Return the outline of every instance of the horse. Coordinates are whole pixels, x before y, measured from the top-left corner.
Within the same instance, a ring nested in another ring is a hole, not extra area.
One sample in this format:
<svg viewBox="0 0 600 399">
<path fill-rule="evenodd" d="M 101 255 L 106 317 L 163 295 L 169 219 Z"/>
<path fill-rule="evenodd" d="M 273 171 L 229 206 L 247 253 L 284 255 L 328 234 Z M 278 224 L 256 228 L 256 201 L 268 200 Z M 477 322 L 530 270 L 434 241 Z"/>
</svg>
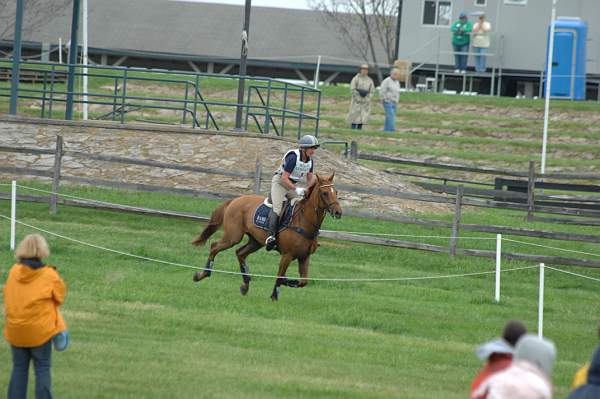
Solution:
<svg viewBox="0 0 600 399">
<path fill-rule="evenodd" d="M 334 173 L 328 177 L 321 177 L 317 175 L 314 183 L 308 190 L 306 196 L 297 203 L 288 227 L 277 234 L 277 249 L 281 255 L 277 277 L 271 296 L 272 301 L 278 301 L 281 285 L 293 288 L 302 288 L 308 284 L 309 256 L 316 251 L 318 232 L 327 212 L 335 219 L 341 218 L 342 210 L 337 198 L 337 191 L 333 183 Z M 257 195 L 244 195 L 223 203 L 214 210 L 209 223 L 200 234 L 192 241 L 192 245 L 201 246 L 223 225 L 224 234 L 220 239 L 211 243 L 209 256 L 205 268 L 194 274 L 193 281 L 198 282 L 211 275 L 216 255 L 220 252 L 236 245 L 247 235 L 249 239 L 247 243 L 236 250 L 243 282 L 240 288 L 241 295 L 247 295 L 251 280 L 246 260 L 248 256 L 264 246 L 268 232 L 254 225 L 253 220 L 254 211 L 262 204 L 265 198 Z M 290 263 L 298 259 L 300 279 L 288 279 L 285 275 Z"/>
</svg>

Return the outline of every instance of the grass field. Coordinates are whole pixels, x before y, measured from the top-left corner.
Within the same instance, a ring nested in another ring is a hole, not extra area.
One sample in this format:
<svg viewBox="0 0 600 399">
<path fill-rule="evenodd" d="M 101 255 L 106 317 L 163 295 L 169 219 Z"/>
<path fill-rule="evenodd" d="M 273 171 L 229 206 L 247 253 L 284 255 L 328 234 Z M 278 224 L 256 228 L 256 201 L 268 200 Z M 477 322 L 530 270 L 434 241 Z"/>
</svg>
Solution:
<svg viewBox="0 0 600 399">
<path fill-rule="evenodd" d="M 536 269 L 504 273 L 501 304 L 493 302 L 494 275 L 448 279 L 376 283 L 316 282 L 303 289 L 283 288 L 279 303 L 268 299 L 274 282 L 267 278 L 254 279 L 247 297 L 239 295 L 240 277 L 216 274 L 196 286 L 191 279 L 193 270 L 142 261 L 102 251 L 54 237 L 49 237 L 52 253 L 49 262 L 56 265 L 70 288 L 63 310 L 73 338 L 72 347 L 64 353 L 54 353 L 54 396 L 67 398 L 465 398 L 472 378 L 480 365 L 473 352 L 478 343 L 496 337 L 506 319 L 522 319 L 532 331 L 536 331 L 538 273 Z M 19 220 L 68 236 L 134 254 L 200 266 L 206 261 L 207 249 L 195 249 L 188 243 L 203 226 L 193 222 L 60 206 L 58 215 L 48 215 L 47 205 L 18 203 Z M 596 344 L 599 283 L 547 270 L 544 333 L 558 345 L 558 361 L 555 368 L 556 398 L 565 398 L 574 372 L 591 354 Z M 459 257 L 451 260 L 447 255 L 353 244 L 323 239 L 311 265 L 311 276 L 338 278 L 383 277 L 413 277 L 477 272 L 493 270 L 492 260 Z M 65 187 L 64 192 L 118 203 L 208 214 L 217 203 L 191 198 L 80 187 Z M 448 231 L 344 217 L 339 221 L 326 220 L 326 229 L 424 235 L 448 235 Z M 464 221 L 524 225 L 517 213 L 489 211 L 466 211 Z M 278 256 L 261 251 L 248 258 L 252 273 L 275 274 Z M 9 222 L 1 221 L 0 274 L 3 282 L 13 258 L 8 248 Z M 10 352 L 4 340 L 0 349 L 0 393 L 5 391 L 9 376 Z M 218 255 L 215 268 L 235 271 L 239 270 L 232 250 Z M 597 252 L 592 245 L 547 241 L 533 241 L 567 248 Z M 462 242 L 463 246 L 493 249 L 494 241 Z M 599 271 L 576 268 L 569 269 L 599 279 Z M 1 201 L 0 214 L 8 215 L 8 201 Z M 530 265 L 517 262 L 505 262 L 504 268 Z M 511 246 L 510 250 L 541 252 L 530 248 Z M 19 239 L 32 230 L 18 226 Z M 591 228 L 570 228 L 574 231 L 593 232 Z M 291 266 L 289 275 L 296 275 L 296 268 Z M 452 215 L 435 215 L 444 220 Z M 559 226 L 542 225 L 549 230 Z"/>
</svg>

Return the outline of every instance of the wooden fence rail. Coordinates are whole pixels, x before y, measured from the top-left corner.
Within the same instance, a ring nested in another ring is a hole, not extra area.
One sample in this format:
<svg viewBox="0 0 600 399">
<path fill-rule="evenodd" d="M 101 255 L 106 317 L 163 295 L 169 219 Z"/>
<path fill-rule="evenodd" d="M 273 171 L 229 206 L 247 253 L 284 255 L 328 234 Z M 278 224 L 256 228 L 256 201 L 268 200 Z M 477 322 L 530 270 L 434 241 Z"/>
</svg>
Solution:
<svg viewBox="0 0 600 399">
<path fill-rule="evenodd" d="M 485 174 L 499 175 L 517 177 L 522 177 L 526 178 L 530 175 L 528 171 L 519 171 L 506 169 L 483 167 L 478 167 L 447 163 L 440 163 L 408 159 L 404 158 L 385 156 L 377 154 L 356 151 L 355 159 L 359 159 L 399 164 L 417 166 L 449 170 L 454 170 Z M 600 175 L 596 174 L 566 173 L 545 173 L 536 177 L 540 179 L 589 180 L 600 180 Z"/>
<path fill-rule="evenodd" d="M 443 246 L 400 240 L 335 231 L 321 230 L 320 237 L 357 243 L 418 250 L 440 253 L 447 253 L 452 250 Z M 194 220 L 204 222 L 209 221 L 210 217 L 191 213 L 159 210 L 147 208 L 113 204 L 99 203 L 68 199 L 60 199 L 56 202 L 63 205 L 140 214 Z M 600 261 L 572 258 L 559 256 L 537 255 L 503 252 L 501 256 L 506 259 L 535 262 L 542 262 L 549 264 L 567 265 L 594 268 L 600 268 Z M 494 251 L 454 248 L 455 255 L 495 258 L 496 254 Z M 18 195 L 17 200 L 30 202 L 47 203 L 51 201 L 51 197 L 43 196 Z M 10 194 L 0 192 L 0 199 L 10 199 Z"/>
<path fill-rule="evenodd" d="M 0 172 L 15 173 L 20 173 L 38 176 L 53 177 L 53 191 L 58 192 L 61 179 L 116 188 L 158 192 L 183 193 L 217 199 L 229 198 L 233 195 L 206 191 L 186 189 L 174 189 L 152 185 L 118 182 L 71 176 L 61 176 L 62 157 L 66 155 L 109 162 L 140 165 L 202 173 L 206 173 L 244 178 L 254 178 L 254 193 L 261 193 L 262 167 L 258 159 L 254 172 L 229 171 L 215 168 L 209 168 L 125 157 L 99 154 L 92 154 L 64 149 L 62 137 L 57 135 L 56 149 L 52 150 L 27 147 L 18 147 L 0 146 L 0 151 L 36 154 L 53 154 L 55 159 L 52 171 L 43 171 L 36 169 L 12 167 L 0 167 Z M 462 197 L 461 205 L 502 209 L 507 209 L 527 212 L 530 220 L 533 216 L 533 212 L 571 216 L 600 218 L 600 210 L 580 209 L 572 209 L 569 204 L 559 204 L 562 206 L 552 206 L 537 204 L 532 199 L 534 184 L 528 186 L 527 203 L 500 201 L 494 199 Z M 385 196 L 401 199 L 448 204 L 455 204 L 457 199 L 442 195 L 437 195 L 346 184 L 337 184 L 338 188 L 348 192 Z M 498 190 L 485 190 L 486 194 L 490 192 L 502 198 L 508 198 L 508 194 L 504 194 Z M 463 188 L 465 194 L 480 193 L 481 189 Z M 54 199 L 50 210 L 54 212 L 56 208 Z M 496 173 L 500 170 L 487 169 Z"/>
</svg>

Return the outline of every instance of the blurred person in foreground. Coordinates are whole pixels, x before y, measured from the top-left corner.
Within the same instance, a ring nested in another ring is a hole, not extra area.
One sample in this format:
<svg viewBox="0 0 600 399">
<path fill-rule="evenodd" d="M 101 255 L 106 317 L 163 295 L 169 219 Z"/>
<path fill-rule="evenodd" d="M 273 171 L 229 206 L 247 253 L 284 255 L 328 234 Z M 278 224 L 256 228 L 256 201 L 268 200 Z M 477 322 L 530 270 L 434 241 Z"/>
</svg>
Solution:
<svg viewBox="0 0 600 399">
<path fill-rule="evenodd" d="M 600 398 L 600 344 L 596 349 L 587 370 L 586 381 L 584 384 L 578 386 L 568 397 L 568 399 L 596 399 Z"/>
<path fill-rule="evenodd" d="M 42 261 L 51 254 L 46 241 L 40 234 L 29 234 L 20 242 L 15 252 L 17 262 L 11 269 L 4 287 L 5 324 L 4 335 L 11 347 L 13 367 L 7 395 L 9 399 L 26 399 L 30 362 L 33 361 L 35 373 L 35 399 L 51 399 L 51 359 L 53 338 L 56 345 L 66 331 L 66 325 L 59 309 L 65 298 L 66 292 L 66 285 L 56 270 Z"/>
<path fill-rule="evenodd" d="M 477 356 L 482 360 L 486 362 L 484 366 L 472 381 L 470 397 L 474 399 L 474 393 L 483 382 L 491 376 L 498 372 L 507 368 L 511 365 L 516 344 L 521 336 L 527 333 L 527 329 L 521 321 L 515 320 L 511 320 L 506 323 L 503 332 L 502 337 L 485 343 L 479 346 L 476 351 Z"/>
<path fill-rule="evenodd" d="M 516 345 L 514 359 L 509 367 L 495 374 L 483 382 L 474 393 L 473 398 L 482 399 L 552 399 L 552 385 L 551 381 L 553 368 L 556 357 L 556 349 L 554 344 L 550 341 L 532 334 L 526 334 L 520 338 Z"/>
<path fill-rule="evenodd" d="M 586 383 L 588 379 L 588 371 L 590 367 L 590 363 L 589 362 L 585 364 L 576 372 L 572 384 L 572 388 L 575 389 L 580 386 L 586 384 Z M 600 339 L 600 322 L 598 325 L 598 336 Z"/>
</svg>

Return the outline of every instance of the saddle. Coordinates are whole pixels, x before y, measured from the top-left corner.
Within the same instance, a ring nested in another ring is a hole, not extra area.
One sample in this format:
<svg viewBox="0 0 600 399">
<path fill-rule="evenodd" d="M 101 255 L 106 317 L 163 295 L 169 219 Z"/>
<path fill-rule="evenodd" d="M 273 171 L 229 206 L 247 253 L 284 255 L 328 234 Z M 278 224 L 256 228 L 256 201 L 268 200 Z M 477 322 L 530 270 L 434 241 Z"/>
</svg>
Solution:
<svg viewBox="0 0 600 399">
<path fill-rule="evenodd" d="M 253 217 L 253 222 L 255 226 L 268 231 L 268 217 L 272 207 L 270 197 L 267 197 L 255 210 Z M 281 214 L 279 220 L 279 232 L 287 228 L 291 221 L 297 201 L 294 198 L 292 201 L 286 200 L 283 205 Z"/>
<path fill-rule="evenodd" d="M 313 240 L 311 247 L 311 253 L 314 253 L 318 245 L 316 239 L 318 235 L 318 231 L 314 234 L 308 232 L 300 226 L 290 226 L 292 218 L 293 217 L 296 204 L 302 199 L 298 198 L 295 198 L 293 199 L 284 201 L 282 209 L 282 215 L 280 216 L 277 234 L 278 233 L 289 228 L 309 240 Z M 268 217 L 272 207 L 270 197 L 265 199 L 255 210 L 253 217 L 253 224 L 257 227 L 267 231 L 269 230 L 268 221 Z"/>
</svg>

